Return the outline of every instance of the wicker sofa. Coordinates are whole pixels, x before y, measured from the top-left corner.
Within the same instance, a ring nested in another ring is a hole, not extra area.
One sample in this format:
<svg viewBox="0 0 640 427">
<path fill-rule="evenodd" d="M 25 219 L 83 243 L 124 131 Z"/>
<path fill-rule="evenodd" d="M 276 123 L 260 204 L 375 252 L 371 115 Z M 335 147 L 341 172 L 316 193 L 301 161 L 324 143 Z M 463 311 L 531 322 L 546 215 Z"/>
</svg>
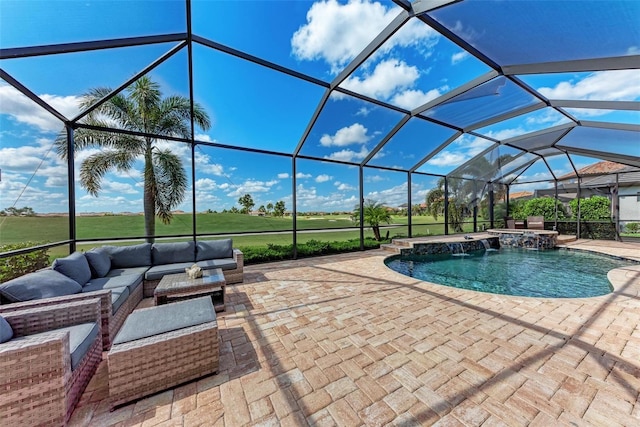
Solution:
<svg viewBox="0 0 640 427">
<path fill-rule="evenodd" d="M 231 239 L 209 241 L 143 244 L 124 246 L 102 246 L 83 253 L 76 252 L 66 257 L 55 260 L 51 268 L 23 276 L 0 285 L 0 301 L 5 312 L 20 310 L 26 307 L 42 307 L 67 301 L 80 301 L 93 298 L 100 298 L 102 322 L 103 350 L 109 350 L 115 336 L 127 317 L 144 297 L 151 297 L 162 276 L 183 271 L 195 263 L 203 269 L 222 268 L 227 284 L 242 282 L 244 262 L 242 251 L 233 248 Z"/>
<path fill-rule="evenodd" d="M 65 425 L 102 358 L 100 300 L 94 299 L 70 302 L 47 306 L 39 306 L 6 312 L 0 307 L 0 402 L 0 419 L 3 425 L 36 426 L 56 426 Z"/>
</svg>

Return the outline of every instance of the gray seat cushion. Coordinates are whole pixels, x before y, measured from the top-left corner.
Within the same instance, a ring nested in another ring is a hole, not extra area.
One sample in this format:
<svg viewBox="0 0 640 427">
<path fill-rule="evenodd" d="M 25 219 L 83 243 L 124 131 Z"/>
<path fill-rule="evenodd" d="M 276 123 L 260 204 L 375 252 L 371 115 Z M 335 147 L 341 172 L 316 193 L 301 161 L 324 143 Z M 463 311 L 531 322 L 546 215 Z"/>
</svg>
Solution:
<svg viewBox="0 0 640 427">
<path fill-rule="evenodd" d="M 111 291 L 112 314 L 115 314 L 120 308 L 129 296 L 131 291 L 125 286 L 122 287 L 111 288 L 107 289 Z M 96 286 L 94 287 L 86 286 L 83 288 L 83 292 L 89 292 L 103 289 L 102 287 Z"/>
<path fill-rule="evenodd" d="M 101 277 L 105 277 L 109 272 L 111 268 L 111 260 L 108 253 L 104 249 L 100 248 L 95 248 L 88 251 L 84 254 L 87 259 L 90 268 L 92 273 L 92 277 L 96 278 Z"/>
<path fill-rule="evenodd" d="M 223 270 L 231 270 L 237 268 L 237 264 L 233 258 L 225 258 L 221 259 L 214 259 L 210 260 L 198 261 L 196 264 L 204 270 L 212 269 L 216 268 L 220 268 Z"/>
<path fill-rule="evenodd" d="M 152 247 L 152 259 L 153 265 L 158 265 L 179 263 L 186 262 L 195 262 L 195 242 L 191 241 L 189 242 L 157 243 L 154 243 Z"/>
<path fill-rule="evenodd" d="M 109 255 L 111 259 L 111 268 L 124 268 L 146 266 L 151 265 L 151 243 L 143 243 L 143 244 L 124 246 L 104 246 L 103 248 Z"/>
<path fill-rule="evenodd" d="M 13 336 L 13 331 L 11 326 L 7 320 L 3 317 L 0 314 L 0 343 L 3 343 L 9 341 Z"/>
<path fill-rule="evenodd" d="M 53 263 L 52 268 L 77 282 L 78 284 L 83 285 L 91 279 L 92 274 L 87 259 L 83 253 L 75 252 L 65 257 L 56 259 Z"/>
<path fill-rule="evenodd" d="M 139 310 L 132 312 L 127 318 L 114 340 L 113 344 L 120 344 L 177 330 L 192 326 L 214 321 L 216 320 L 216 314 L 210 297 L 202 297 Z"/>
<path fill-rule="evenodd" d="M 98 325 L 94 322 L 90 322 L 72 326 L 55 329 L 55 331 L 69 331 L 69 339 L 71 362 L 71 367 L 73 371 L 80 363 L 87 352 L 98 336 Z M 14 338 L 14 340 L 27 340 L 33 337 L 49 334 L 52 331 L 47 331 L 30 335 Z"/>
<path fill-rule="evenodd" d="M 8 281 L 0 285 L 0 295 L 10 302 L 17 302 L 41 299 L 79 293 L 82 291 L 82 287 L 74 280 L 54 270 L 47 269 L 38 272 L 30 273 Z"/>
<path fill-rule="evenodd" d="M 169 274 L 184 273 L 186 268 L 191 267 L 195 262 L 186 262 L 184 263 L 178 263 L 162 265 L 154 266 L 149 269 L 145 274 L 145 280 L 157 280 L 161 279 L 164 275 Z"/>
<path fill-rule="evenodd" d="M 223 239 L 219 240 L 214 240 L 198 241 L 196 245 L 196 261 L 208 260 L 212 259 L 231 258 L 233 257 L 232 239 Z"/>
<path fill-rule="evenodd" d="M 149 266 L 139 266 L 141 267 L 119 268 L 112 268 L 105 277 L 114 277 L 126 275 L 136 275 L 143 276 L 149 268 Z"/>
<path fill-rule="evenodd" d="M 93 291 L 103 289 L 110 289 L 124 287 L 128 287 L 130 294 L 142 283 L 143 277 L 142 275 L 132 275 L 127 275 L 112 277 L 96 278 L 87 283 L 83 288 L 83 292 Z"/>
</svg>

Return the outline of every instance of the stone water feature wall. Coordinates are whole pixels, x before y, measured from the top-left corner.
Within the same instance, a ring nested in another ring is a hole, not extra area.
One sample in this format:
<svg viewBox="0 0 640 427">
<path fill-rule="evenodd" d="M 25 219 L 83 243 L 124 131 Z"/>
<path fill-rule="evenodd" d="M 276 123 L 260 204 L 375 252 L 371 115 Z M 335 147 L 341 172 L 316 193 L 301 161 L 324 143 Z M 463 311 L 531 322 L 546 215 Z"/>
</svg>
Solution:
<svg viewBox="0 0 640 427">
<path fill-rule="evenodd" d="M 456 242 L 426 242 L 422 243 L 418 242 L 414 243 L 412 248 L 401 249 L 401 255 L 405 256 L 410 255 L 430 255 L 463 253 L 491 249 L 500 249 L 499 237 L 491 237 L 486 239 L 480 239 L 464 240 Z"/>
<path fill-rule="evenodd" d="M 499 245 L 503 247 L 522 248 L 529 249 L 533 248 L 540 249 L 552 249 L 556 246 L 558 233 L 550 231 L 525 231 L 495 230 L 490 230 L 487 232 L 491 235 L 497 235 L 499 238 Z"/>
</svg>

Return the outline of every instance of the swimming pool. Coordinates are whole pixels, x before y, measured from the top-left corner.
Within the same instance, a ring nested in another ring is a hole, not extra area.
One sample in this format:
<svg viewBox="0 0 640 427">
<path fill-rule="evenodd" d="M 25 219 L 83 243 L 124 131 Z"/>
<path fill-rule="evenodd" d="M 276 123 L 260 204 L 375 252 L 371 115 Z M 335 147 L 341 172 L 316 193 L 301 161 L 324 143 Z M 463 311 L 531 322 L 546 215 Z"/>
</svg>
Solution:
<svg viewBox="0 0 640 427">
<path fill-rule="evenodd" d="M 572 251 L 560 249 L 542 251 L 502 248 L 496 251 L 476 251 L 463 256 L 441 255 L 419 256 L 391 256 L 385 262 L 388 267 L 402 274 L 426 281 L 464 289 L 507 295 L 536 297 L 573 298 L 598 296 L 610 293 L 613 289 L 607 278 L 608 271 L 615 268 L 632 265 L 632 262 L 586 252 Z"/>
</svg>

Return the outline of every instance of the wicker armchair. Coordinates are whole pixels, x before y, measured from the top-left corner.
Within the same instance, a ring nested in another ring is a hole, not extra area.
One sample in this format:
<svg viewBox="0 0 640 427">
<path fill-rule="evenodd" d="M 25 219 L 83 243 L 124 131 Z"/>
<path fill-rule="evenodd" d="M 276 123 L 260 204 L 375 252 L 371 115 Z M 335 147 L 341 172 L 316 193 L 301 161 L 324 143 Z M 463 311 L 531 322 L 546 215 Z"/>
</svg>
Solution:
<svg viewBox="0 0 640 427">
<path fill-rule="evenodd" d="M 102 358 L 102 350 L 100 310 L 100 300 L 94 299 L 59 304 L 1 313 L 13 329 L 14 338 L 7 342 L 0 344 L 0 417 L 3 425 L 30 426 L 34 425 L 59 426 L 67 423 L 76 405 Z M 69 339 L 69 332 L 58 329 L 90 322 L 95 323 L 99 332 L 84 355 L 72 371 Z"/>
</svg>

